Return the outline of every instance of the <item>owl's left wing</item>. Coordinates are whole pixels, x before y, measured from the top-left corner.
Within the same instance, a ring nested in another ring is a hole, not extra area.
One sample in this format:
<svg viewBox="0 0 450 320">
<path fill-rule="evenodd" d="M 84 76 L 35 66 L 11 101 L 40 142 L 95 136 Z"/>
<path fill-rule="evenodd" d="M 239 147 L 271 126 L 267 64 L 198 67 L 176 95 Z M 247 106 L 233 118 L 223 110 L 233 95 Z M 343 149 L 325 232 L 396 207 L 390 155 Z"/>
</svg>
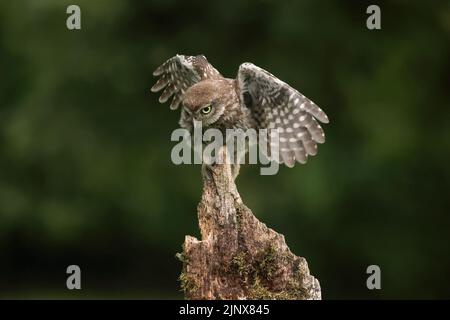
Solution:
<svg viewBox="0 0 450 320">
<path fill-rule="evenodd" d="M 182 100 L 182 97 L 185 91 L 191 86 L 200 81 L 208 78 L 221 77 L 220 73 L 208 62 L 205 56 L 201 55 L 194 56 L 176 55 L 168 60 L 156 69 L 153 73 L 154 76 L 159 76 L 160 78 L 151 89 L 152 92 L 157 92 L 165 88 L 159 99 L 159 103 L 165 103 L 172 95 L 174 97 L 170 105 L 171 110 L 177 109 Z"/>
<path fill-rule="evenodd" d="M 318 106 L 299 92 L 267 71 L 250 63 L 243 63 L 239 68 L 237 79 L 241 101 L 250 109 L 258 128 L 278 129 L 279 137 L 279 159 L 273 159 L 290 167 L 294 166 L 295 162 L 306 163 L 308 155 L 315 155 L 317 151 L 317 143 L 324 143 L 325 137 L 323 130 L 317 120 L 328 124 L 328 117 Z"/>
</svg>

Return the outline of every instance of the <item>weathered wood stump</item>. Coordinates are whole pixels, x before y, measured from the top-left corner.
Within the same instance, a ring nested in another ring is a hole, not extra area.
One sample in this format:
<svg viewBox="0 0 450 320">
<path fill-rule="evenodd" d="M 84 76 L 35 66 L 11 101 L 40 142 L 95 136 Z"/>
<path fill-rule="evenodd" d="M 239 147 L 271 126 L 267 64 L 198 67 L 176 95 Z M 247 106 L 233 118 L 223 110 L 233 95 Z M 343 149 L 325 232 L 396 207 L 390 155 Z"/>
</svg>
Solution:
<svg viewBox="0 0 450 320">
<path fill-rule="evenodd" d="M 319 281 L 310 274 L 306 260 L 293 254 L 289 249 L 285 242 L 284 236 L 269 228 L 255 217 L 249 208 L 244 205 L 237 190 L 229 165 L 225 164 L 218 164 L 211 166 L 205 166 L 203 170 L 203 193 L 201 201 L 198 206 L 198 215 L 202 241 L 190 236 L 186 236 L 183 246 L 183 252 L 177 255 L 183 263 L 183 269 L 180 278 L 181 286 L 187 299 L 321 299 L 321 291 Z"/>
</svg>

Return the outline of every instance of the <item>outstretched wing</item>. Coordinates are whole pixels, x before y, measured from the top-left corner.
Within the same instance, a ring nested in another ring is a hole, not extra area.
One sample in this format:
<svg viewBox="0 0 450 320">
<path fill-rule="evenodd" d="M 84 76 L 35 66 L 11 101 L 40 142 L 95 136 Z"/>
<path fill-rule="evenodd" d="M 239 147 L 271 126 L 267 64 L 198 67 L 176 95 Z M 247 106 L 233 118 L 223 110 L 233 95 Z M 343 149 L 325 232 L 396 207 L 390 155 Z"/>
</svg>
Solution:
<svg viewBox="0 0 450 320">
<path fill-rule="evenodd" d="M 152 92 L 157 92 L 164 89 L 159 99 L 159 103 L 165 103 L 172 95 L 174 97 L 169 107 L 173 110 L 177 109 L 182 99 L 184 92 L 192 85 L 200 81 L 208 78 L 221 77 L 220 73 L 208 62 L 205 56 L 201 55 L 194 56 L 176 55 L 168 60 L 156 69 L 153 73 L 154 76 L 159 76 L 160 78 L 151 89 Z"/>
<path fill-rule="evenodd" d="M 278 129 L 279 137 L 279 159 L 273 159 L 290 167 L 294 166 L 296 160 L 301 163 L 306 163 L 308 155 L 315 155 L 317 151 L 317 143 L 325 143 L 325 135 L 317 120 L 328 124 L 328 117 L 317 105 L 293 88 L 265 70 L 250 63 L 244 63 L 239 68 L 237 79 L 240 91 L 241 99 L 250 110 L 258 128 Z"/>
</svg>

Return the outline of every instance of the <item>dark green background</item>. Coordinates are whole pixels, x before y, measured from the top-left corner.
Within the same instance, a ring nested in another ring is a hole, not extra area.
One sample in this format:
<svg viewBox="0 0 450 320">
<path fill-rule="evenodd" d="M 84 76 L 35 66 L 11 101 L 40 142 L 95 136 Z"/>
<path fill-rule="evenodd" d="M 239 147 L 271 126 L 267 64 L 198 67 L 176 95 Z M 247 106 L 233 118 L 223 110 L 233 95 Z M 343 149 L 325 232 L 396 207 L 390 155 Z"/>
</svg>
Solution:
<svg viewBox="0 0 450 320">
<path fill-rule="evenodd" d="M 157 103 L 157 96 L 149 92 L 154 80 L 150 73 L 173 54 L 204 54 L 225 76 L 235 77 L 239 64 L 247 60 L 266 69 L 310 97 L 328 113 L 331 124 L 324 126 L 328 140 L 306 166 L 283 167 L 276 176 L 259 176 L 259 166 L 244 166 L 238 179 L 240 194 L 259 219 L 284 235 L 293 252 L 307 258 L 312 272 L 321 282 L 324 298 L 450 298 L 450 125 L 450 5 L 448 1 L 401 1 L 379 2 L 382 12 L 382 30 L 371 31 L 366 28 L 366 3 L 358 1 L 219 1 L 75 1 L 5 0 L 0 6 L 0 298 L 182 298 L 176 280 L 182 265 L 175 259 L 186 234 L 198 236 L 196 208 L 201 192 L 200 166 L 174 166 L 170 160 L 170 134 L 177 126 L 179 113 Z M 82 291 L 70 293 L 65 287 L 67 265 L 76 264 L 82 268 Z M 66 27 L 66 6 L 76 2 L 82 9 L 82 31 L 69 31 Z M 366 290 L 366 268 L 373 263 L 382 267 L 382 291 Z"/>
</svg>

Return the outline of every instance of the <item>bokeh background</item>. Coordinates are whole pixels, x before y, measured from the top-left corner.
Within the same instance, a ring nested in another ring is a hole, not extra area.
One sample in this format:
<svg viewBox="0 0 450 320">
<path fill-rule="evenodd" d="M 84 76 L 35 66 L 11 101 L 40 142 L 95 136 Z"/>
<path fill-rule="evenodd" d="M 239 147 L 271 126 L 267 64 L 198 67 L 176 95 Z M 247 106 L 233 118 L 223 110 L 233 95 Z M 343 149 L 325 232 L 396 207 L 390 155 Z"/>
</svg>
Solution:
<svg viewBox="0 0 450 320">
<path fill-rule="evenodd" d="M 450 298 L 450 45 L 450 3 L 446 1 L 402 1 L 376 2 L 382 10 L 382 30 L 370 31 L 366 27 L 368 1 L 229 1 L 21 0 L 0 1 L 0 298 L 182 298 L 177 279 L 182 265 L 174 258 L 187 234 L 199 236 L 195 209 L 201 194 L 200 166 L 188 165 L 175 166 L 170 160 L 170 134 L 177 126 L 179 113 L 157 103 L 157 96 L 149 92 L 154 80 L 150 73 L 173 54 L 204 54 L 225 76 L 235 77 L 239 64 L 248 60 L 280 77 L 320 105 L 329 114 L 330 124 L 325 126 L 327 141 L 307 165 L 290 169 L 283 167 L 276 176 L 260 176 L 258 166 L 244 166 L 238 179 L 240 194 L 259 219 L 284 235 L 293 252 L 307 258 L 312 272 L 321 282 L 324 299 Z M 66 266 L 77 263 L 82 269 L 82 291 L 66 290 Z M 366 268 L 373 263 L 382 267 L 382 290 L 369 291 L 366 287 Z M 82 14 L 82 30 L 70 32 L 66 27 L 67 5 L 79 4 Z"/>
</svg>

